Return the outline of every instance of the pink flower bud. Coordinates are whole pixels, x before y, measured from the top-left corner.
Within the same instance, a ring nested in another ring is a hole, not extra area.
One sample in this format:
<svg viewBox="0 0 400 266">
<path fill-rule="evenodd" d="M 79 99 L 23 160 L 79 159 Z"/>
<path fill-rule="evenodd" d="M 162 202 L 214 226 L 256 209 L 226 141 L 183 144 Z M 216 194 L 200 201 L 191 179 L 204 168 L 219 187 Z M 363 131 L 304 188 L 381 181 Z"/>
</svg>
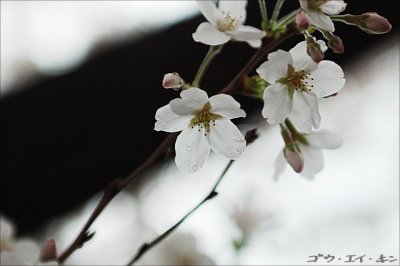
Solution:
<svg viewBox="0 0 400 266">
<path fill-rule="evenodd" d="M 47 239 L 43 244 L 41 248 L 40 255 L 39 259 L 41 260 L 39 261 L 45 262 L 55 260 L 57 259 L 57 255 L 56 244 L 54 239 Z"/>
<path fill-rule="evenodd" d="M 383 34 L 388 32 L 391 30 L 392 26 L 386 18 L 379 15 L 375 12 L 368 12 L 359 16 L 360 18 L 360 23 L 359 27 L 364 31 L 371 34 Z"/>
<path fill-rule="evenodd" d="M 295 21 L 297 28 L 301 31 L 307 30 L 311 24 L 311 20 L 309 16 L 303 10 L 299 10 L 296 15 Z"/>
<path fill-rule="evenodd" d="M 178 73 L 174 72 L 175 73 L 169 73 L 165 74 L 163 79 L 162 86 L 166 89 L 179 89 L 182 85 L 182 80 Z"/>
<path fill-rule="evenodd" d="M 344 46 L 342 40 L 339 36 L 333 35 L 329 38 L 328 43 L 328 47 L 335 53 L 344 53 Z"/>
<path fill-rule="evenodd" d="M 302 155 L 298 149 L 296 148 L 287 148 L 287 145 L 284 150 L 284 155 L 287 161 L 292 168 L 296 173 L 301 173 L 304 167 L 304 160 Z"/>
<path fill-rule="evenodd" d="M 311 37 L 307 37 L 306 41 L 307 43 L 307 52 L 308 54 L 312 59 L 315 63 L 318 63 L 324 59 L 324 54 L 319 44 L 315 41 L 313 37 L 309 36 Z"/>
</svg>

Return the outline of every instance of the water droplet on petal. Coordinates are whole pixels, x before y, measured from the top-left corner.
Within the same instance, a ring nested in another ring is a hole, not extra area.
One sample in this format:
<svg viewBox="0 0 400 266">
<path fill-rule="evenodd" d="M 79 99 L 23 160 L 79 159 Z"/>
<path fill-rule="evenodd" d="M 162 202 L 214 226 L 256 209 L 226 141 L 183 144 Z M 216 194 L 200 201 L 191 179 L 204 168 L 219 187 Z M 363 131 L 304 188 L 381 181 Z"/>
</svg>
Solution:
<svg viewBox="0 0 400 266">
<path fill-rule="evenodd" d="M 160 120 L 160 117 L 158 116 L 155 117 L 156 120 Z"/>
<path fill-rule="evenodd" d="M 322 91 L 320 94 L 322 97 L 326 95 L 326 92 Z"/>
<path fill-rule="evenodd" d="M 191 146 L 187 146 L 186 149 L 187 151 L 191 151 L 192 149 L 192 147 Z"/>
<path fill-rule="evenodd" d="M 238 136 L 238 133 L 236 132 L 235 131 L 234 136 Z"/>
<path fill-rule="evenodd" d="M 186 164 L 189 165 L 192 163 L 188 160 L 187 162 L 186 160 Z"/>
<path fill-rule="evenodd" d="M 193 165 L 192 168 L 193 171 L 195 171 L 199 168 L 195 165 Z"/>
</svg>

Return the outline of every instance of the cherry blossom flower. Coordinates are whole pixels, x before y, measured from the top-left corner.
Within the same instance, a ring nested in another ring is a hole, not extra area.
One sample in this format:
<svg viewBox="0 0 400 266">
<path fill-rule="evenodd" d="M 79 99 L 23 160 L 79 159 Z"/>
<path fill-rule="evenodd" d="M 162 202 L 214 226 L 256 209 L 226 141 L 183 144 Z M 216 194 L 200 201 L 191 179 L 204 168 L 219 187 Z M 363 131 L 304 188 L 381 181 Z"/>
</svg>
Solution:
<svg viewBox="0 0 400 266">
<path fill-rule="evenodd" d="M 265 88 L 263 97 L 264 101 L 264 106 L 262 113 L 270 124 L 276 124 L 281 123 L 288 117 L 300 131 L 310 133 L 313 128 L 319 128 L 321 118 L 319 113 L 318 102 L 318 97 L 325 97 L 337 93 L 345 84 L 344 74 L 341 68 L 335 62 L 324 60 L 317 65 L 307 53 L 307 45 L 305 40 L 297 45 L 288 52 L 280 50 L 269 54 L 268 61 L 264 63 L 257 69 L 257 73 L 266 81 L 271 84 Z M 326 51 L 327 47 L 323 41 L 318 41 L 321 47 L 322 51 Z"/>
<path fill-rule="evenodd" d="M 202 167 L 211 149 L 217 154 L 222 155 L 230 159 L 237 159 L 246 147 L 246 142 L 243 136 L 238 129 L 230 120 L 239 117 L 245 117 L 246 113 L 240 108 L 240 104 L 229 95 L 223 94 L 216 95 L 209 98 L 206 92 L 198 88 L 190 88 L 181 92 L 180 97 L 173 100 L 168 104 L 158 109 L 155 116 L 156 120 L 155 127 L 156 131 L 174 132 L 183 131 L 178 137 L 175 146 L 176 154 L 175 161 L 178 168 L 190 172 L 195 172 Z"/>
<path fill-rule="evenodd" d="M 220 45 L 225 43 L 232 39 L 238 41 L 245 41 L 254 47 L 261 47 L 261 40 L 266 34 L 265 32 L 252 26 L 244 25 L 243 24 L 246 18 L 246 9 L 247 1 L 236 0 L 232 1 L 219 1 L 219 6 L 217 7 L 214 1 L 204 0 L 198 0 L 197 2 L 201 12 L 208 21 L 209 22 L 204 22 L 199 25 L 195 33 L 193 33 L 193 38 L 196 42 L 200 42 L 209 45 Z"/>
<path fill-rule="evenodd" d="M 14 237 L 15 232 L 14 225 L 8 220 L 0 215 L 0 265 L 58 265 L 57 261 L 55 261 L 55 257 L 50 259 L 49 255 L 44 259 L 47 261 L 42 261 L 43 255 L 48 255 L 48 245 L 45 245 L 42 249 L 33 241 L 29 239 L 21 239 L 15 240 Z M 55 244 L 54 240 L 50 240 L 54 245 L 54 251 L 55 249 Z M 48 241 L 45 243 L 49 243 Z"/>
<path fill-rule="evenodd" d="M 328 15 L 335 15 L 340 13 L 346 8 L 347 4 L 342 0 L 299 0 L 300 4 L 302 8 L 307 14 L 310 17 L 312 25 L 323 30 L 327 30 L 328 31 L 333 32 L 335 29 L 334 25 L 331 19 Z"/>
<path fill-rule="evenodd" d="M 313 179 L 316 173 L 320 172 L 322 170 L 324 162 L 323 159 L 322 149 L 335 149 L 339 148 L 342 144 L 342 139 L 338 136 L 332 132 L 327 130 L 320 130 L 314 132 L 310 134 L 303 134 L 304 140 L 302 141 L 297 141 L 300 151 L 303 157 L 304 163 L 304 167 L 300 174 L 305 177 L 309 179 Z M 277 179 L 282 172 L 285 168 L 287 164 L 283 151 L 279 153 L 279 154 L 274 164 L 275 168 L 274 178 Z"/>
</svg>

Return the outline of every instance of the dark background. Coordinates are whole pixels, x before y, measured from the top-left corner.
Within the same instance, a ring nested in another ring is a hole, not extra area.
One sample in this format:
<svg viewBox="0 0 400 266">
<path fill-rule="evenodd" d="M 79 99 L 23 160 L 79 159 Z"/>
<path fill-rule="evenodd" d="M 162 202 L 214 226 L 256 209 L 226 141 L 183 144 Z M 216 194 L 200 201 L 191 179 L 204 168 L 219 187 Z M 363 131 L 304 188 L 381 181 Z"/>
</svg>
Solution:
<svg viewBox="0 0 400 266">
<path fill-rule="evenodd" d="M 200 16 L 138 41 L 126 42 L 104 52 L 95 53 L 81 67 L 66 75 L 43 79 L 1 99 L 1 196 L 0 213 L 5 214 L 16 222 L 19 233 L 25 233 L 35 229 L 52 217 L 62 214 L 81 203 L 97 192 L 102 190 L 113 178 L 125 176 L 137 167 L 162 141 L 166 133 L 153 131 L 155 111 L 179 93 L 165 90 L 160 85 L 164 73 L 175 71 L 188 81 L 192 79 L 208 47 L 193 41 L 191 35 L 204 18 Z M 342 65 L 374 45 L 389 38 L 398 37 L 399 0 L 364 1 L 348 1 L 347 13 L 359 14 L 369 11 L 375 11 L 389 19 L 393 26 L 392 32 L 385 35 L 369 35 L 353 27 L 336 23 L 336 33 L 343 39 L 345 46 L 345 55 L 336 55 L 328 52 L 326 58 Z M 254 52 L 246 43 L 229 43 L 209 68 L 202 85 L 210 94 L 219 90 L 228 83 Z M 257 1 L 249 1 L 247 24 L 258 26 L 260 22 Z M 261 107 L 261 101 L 237 97 L 247 112 Z M 298 7 L 298 1 L 287 0 L 282 13 Z M 281 45 L 281 49 L 289 49 L 296 43 L 293 39 Z M 302 40 L 302 36 L 296 36 L 298 42 Z M 270 12 L 274 7 L 268 6 Z"/>
</svg>

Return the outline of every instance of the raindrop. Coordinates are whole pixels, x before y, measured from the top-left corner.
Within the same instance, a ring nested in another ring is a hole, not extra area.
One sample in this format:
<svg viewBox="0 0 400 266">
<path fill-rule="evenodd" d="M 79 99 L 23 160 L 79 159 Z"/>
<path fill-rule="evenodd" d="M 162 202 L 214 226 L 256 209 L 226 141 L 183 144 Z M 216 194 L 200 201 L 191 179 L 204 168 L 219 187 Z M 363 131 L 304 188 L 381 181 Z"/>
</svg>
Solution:
<svg viewBox="0 0 400 266">
<path fill-rule="evenodd" d="M 187 163 L 185 164 L 190 165 L 191 162 L 189 160 L 185 162 Z"/>
<path fill-rule="evenodd" d="M 187 151 L 191 151 L 192 149 L 192 147 L 191 146 L 187 146 L 186 149 Z"/>
<path fill-rule="evenodd" d="M 155 117 L 156 120 L 160 120 L 160 117 L 158 116 Z"/>
<path fill-rule="evenodd" d="M 195 165 L 193 165 L 192 168 L 193 171 L 196 171 L 198 167 Z"/>
<path fill-rule="evenodd" d="M 238 133 L 236 132 L 235 131 L 234 136 L 238 136 Z"/>
<path fill-rule="evenodd" d="M 243 140 L 240 136 L 239 138 L 238 136 L 237 141 L 243 141 Z"/>
<path fill-rule="evenodd" d="M 322 96 L 325 96 L 326 94 L 327 93 L 323 91 L 319 94 Z"/>
</svg>

